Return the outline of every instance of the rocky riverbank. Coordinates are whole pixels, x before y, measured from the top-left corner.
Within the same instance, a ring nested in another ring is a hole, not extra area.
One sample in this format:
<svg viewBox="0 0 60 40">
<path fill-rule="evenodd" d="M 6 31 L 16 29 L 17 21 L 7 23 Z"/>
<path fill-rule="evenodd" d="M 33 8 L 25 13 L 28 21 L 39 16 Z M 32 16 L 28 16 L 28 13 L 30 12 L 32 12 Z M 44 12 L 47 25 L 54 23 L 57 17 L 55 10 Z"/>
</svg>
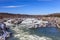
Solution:
<svg viewBox="0 0 60 40">
<path fill-rule="evenodd" d="M 60 28 L 60 18 L 58 17 L 42 17 L 38 18 L 12 18 L 14 19 L 11 18 L 7 19 L 9 18 L 5 18 L 1 20 L 0 21 L 3 21 L 7 26 L 11 25 L 9 26 L 13 25 L 26 24 L 30 25 L 32 27 L 33 26 L 38 27 L 36 26 L 40 27 L 44 27 L 50 25 L 50 26 L 54 26 Z"/>
<path fill-rule="evenodd" d="M 31 32 L 34 33 L 34 31 L 30 31 L 29 28 L 33 28 L 44 27 L 55 27 L 60 28 L 60 27 L 59 23 L 60 25 L 60 20 L 59 22 L 60 18 L 58 17 L 44 17 L 40 18 L 39 19 L 37 18 L 16 18 L 12 19 L 12 18 L 9 19 L 5 18 L 0 20 L 1 21 L 3 21 L 6 25 L 9 29 L 10 27 L 10 31 L 13 33 L 13 37 L 12 37 L 8 40 L 52 40 L 50 37 L 44 36 L 41 37 L 34 34 L 30 34 Z"/>
</svg>

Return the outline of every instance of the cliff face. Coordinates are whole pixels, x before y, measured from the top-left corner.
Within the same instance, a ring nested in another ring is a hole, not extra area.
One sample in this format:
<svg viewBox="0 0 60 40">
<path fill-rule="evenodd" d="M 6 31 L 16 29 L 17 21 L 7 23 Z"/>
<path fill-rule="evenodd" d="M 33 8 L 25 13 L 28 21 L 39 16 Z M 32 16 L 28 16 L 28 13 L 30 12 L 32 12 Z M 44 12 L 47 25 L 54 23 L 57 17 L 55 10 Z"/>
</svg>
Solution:
<svg viewBox="0 0 60 40">
<path fill-rule="evenodd" d="M 47 15 L 30 15 L 18 14 L 6 13 L 0 13 L 0 19 L 5 18 L 15 18 L 20 17 L 18 18 L 22 17 L 26 17 L 24 18 L 31 17 L 38 17 L 36 18 L 41 17 L 60 17 L 60 13 L 51 14 Z"/>
</svg>

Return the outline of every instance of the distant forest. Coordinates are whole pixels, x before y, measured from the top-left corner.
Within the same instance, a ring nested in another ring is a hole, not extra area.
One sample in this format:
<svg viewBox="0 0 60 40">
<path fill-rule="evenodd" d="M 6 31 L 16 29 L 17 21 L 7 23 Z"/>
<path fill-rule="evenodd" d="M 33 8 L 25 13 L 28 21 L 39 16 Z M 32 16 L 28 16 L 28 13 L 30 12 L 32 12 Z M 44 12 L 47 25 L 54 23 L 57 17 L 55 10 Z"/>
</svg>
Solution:
<svg viewBox="0 0 60 40">
<path fill-rule="evenodd" d="M 60 17 L 60 13 L 55 13 L 47 15 L 30 15 L 22 14 L 18 14 L 6 13 L 0 13 L 0 19 L 5 18 L 17 18 L 24 17 L 22 18 L 26 17 L 24 18 L 31 17 Z"/>
</svg>

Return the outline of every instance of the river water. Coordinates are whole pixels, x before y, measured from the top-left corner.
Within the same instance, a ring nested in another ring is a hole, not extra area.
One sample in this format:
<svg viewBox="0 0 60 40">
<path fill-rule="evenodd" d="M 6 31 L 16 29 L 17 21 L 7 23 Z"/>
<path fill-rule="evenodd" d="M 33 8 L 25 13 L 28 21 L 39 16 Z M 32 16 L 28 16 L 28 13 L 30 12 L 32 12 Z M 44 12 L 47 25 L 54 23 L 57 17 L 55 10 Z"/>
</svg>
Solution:
<svg viewBox="0 0 60 40">
<path fill-rule="evenodd" d="M 38 28 L 35 29 L 33 28 L 29 30 L 33 31 L 31 30 L 35 31 L 30 33 L 33 34 L 34 34 L 38 36 L 46 36 L 52 39 L 53 40 L 60 40 L 60 29 L 59 29 L 56 27 L 42 27 Z"/>
<path fill-rule="evenodd" d="M 44 27 L 46 28 L 42 27 L 40 28 L 32 29 L 30 30 L 34 30 L 35 33 L 40 33 L 48 35 L 52 36 L 50 35 L 56 36 L 60 36 L 59 33 L 60 35 L 60 30 L 59 32 L 58 28 L 54 27 Z"/>
<path fill-rule="evenodd" d="M 12 32 L 13 30 L 14 38 L 9 39 L 11 40 L 60 40 L 60 29 L 59 29 L 56 27 L 45 27 L 35 28 L 37 29 L 31 28 L 29 29 L 24 27 L 24 29 L 21 25 L 13 28 L 10 29 L 13 29 Z"/>
</svg>

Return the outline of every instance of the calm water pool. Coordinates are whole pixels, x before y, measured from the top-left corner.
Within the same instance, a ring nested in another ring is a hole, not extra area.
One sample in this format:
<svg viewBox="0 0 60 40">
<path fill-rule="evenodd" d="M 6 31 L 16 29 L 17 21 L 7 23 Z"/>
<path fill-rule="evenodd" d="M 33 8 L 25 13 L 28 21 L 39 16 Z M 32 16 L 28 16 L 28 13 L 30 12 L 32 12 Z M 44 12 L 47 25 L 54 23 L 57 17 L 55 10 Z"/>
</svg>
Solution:
<svg viewBox="0 0 60 40">
<path fill-rule="evenodd" d="M 34 34 L 38 36 L 46 36 L 52 38 L 54 40 L 60 40 L 60 30 L 58 28 L 54 27 L 44 27 L 46 28 L 40 27 L 42 28 L 33 29 L 29 29 L 31 30 L 31 34 Z M 33 32 L 32 33 L 32 31 L 33 31 Z"/>
</svg>

